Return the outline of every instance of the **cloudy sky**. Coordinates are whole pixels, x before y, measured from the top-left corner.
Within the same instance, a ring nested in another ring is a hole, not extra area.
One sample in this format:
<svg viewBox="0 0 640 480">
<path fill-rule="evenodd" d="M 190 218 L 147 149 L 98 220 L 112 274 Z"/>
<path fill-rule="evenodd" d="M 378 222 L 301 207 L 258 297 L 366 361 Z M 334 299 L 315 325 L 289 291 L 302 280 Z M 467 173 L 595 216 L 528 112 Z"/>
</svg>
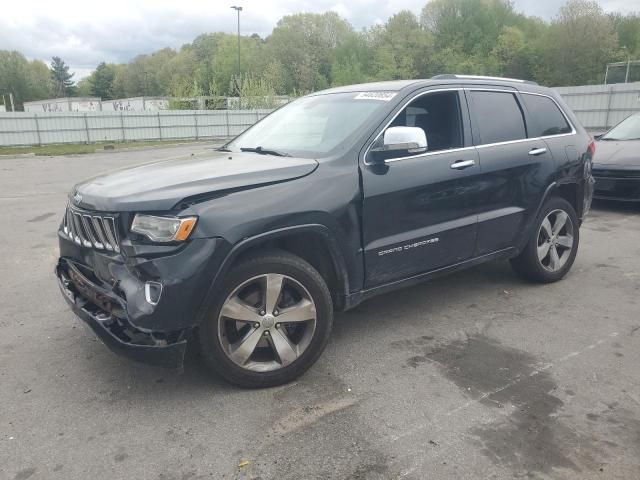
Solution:
<svg viewBox="0 0 640 480">
<path fill-rule="evenodd" d="M 0 14 L 0 50 L 18 50 L 31 59 L 40 59 L 48 62 L 53 55 L 61 56 L 76 73 L 76 80 L 85 76 L 100 62 L 126 62 L 138 54 L 151 52 L 166 46 L 177 48 L 201 33 L 217 31 L 236 32 L 236 13 L 229 7 L 237 3 L 245 8 L 241 15 L 241 33 L 246 34 L 257 33 L 263 37 L 269 34 L 279 18 L 290 13 L 336 11 L 358 29 L 385 21 L 390 15 L 403 9 L 409 9 L 418 14 L 427 0 L 182 0 L 67 0 L 60 2 L 48 0 L 18 0 Z M 518 11 L 548 19 L 556 14 L 563 0 L 515 0 L 515 6 Z M 627 12 L 639 10 L 637 0 L 599 0 L 605 10 Z"/>
</svg>

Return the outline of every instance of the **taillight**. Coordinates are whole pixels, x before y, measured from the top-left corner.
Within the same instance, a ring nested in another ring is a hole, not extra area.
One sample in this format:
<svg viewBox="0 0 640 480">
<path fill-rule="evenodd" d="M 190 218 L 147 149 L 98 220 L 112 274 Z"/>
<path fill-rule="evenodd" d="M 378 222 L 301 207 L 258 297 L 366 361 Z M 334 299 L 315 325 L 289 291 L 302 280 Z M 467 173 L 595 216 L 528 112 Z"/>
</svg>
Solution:
<svg viewBox="0 0 640 480">
<path fill-rule="evenodd" d="M 595 140 L 591 139 L 591 140 L 588 146 L 588 151 L 592 159 L 593 159 L 595 154 L 596 146 Z"/>
</svg>

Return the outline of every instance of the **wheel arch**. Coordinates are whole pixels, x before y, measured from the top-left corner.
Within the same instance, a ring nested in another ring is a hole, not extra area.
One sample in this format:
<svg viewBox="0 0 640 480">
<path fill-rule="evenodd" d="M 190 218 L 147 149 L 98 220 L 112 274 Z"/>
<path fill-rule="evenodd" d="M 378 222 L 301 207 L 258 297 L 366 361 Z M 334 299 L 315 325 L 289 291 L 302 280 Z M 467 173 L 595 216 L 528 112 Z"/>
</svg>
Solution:
<svg viewBox="0 0 640 480">
<path fill-rule="evenodd" d="M 289 252 L 302 258 L 313 266 L 320 274 L 326 282 L 336 309 L 343 310 L 349 290 L 349 279 L 346 265 L 338 245 L 329 228 L 321 224 L 309 224 L 296 226 L 281 228 L 246 238 L 234 245 L 223 261 L 215 276 L 209 289 L 198 318 L 198 324 L 212 306 L 215 296 L 215 292 L 221 287 L 228 272 L 238 261 L 256 252 L 275 249 Z"/>
<path fill-rule="evenodd" d="M 517 247 L 516 254 L 520 252 L 524 247 L 529 239 L 536 222 L 545 203 L 553 196 L 557 196 L 566 200 L 572 205 L 577 215 L 580 223 L 581 219 L 582 206 L 581 187 L 578 181 L 574 181 L 554 182 L 548 185 L 537 207 L 535 212 L 527 226 L 524 230 Z"/>
</svg>

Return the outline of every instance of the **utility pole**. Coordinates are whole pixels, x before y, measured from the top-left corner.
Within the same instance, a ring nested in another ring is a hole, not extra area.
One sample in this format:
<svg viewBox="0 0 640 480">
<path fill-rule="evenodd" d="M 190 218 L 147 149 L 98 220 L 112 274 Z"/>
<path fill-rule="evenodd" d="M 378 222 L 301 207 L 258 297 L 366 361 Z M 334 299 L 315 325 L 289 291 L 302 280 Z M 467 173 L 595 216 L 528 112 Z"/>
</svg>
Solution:
<svg viewBox="0 0 640 480">
<path fill-rule="evenodd" d="M 238 53 L 237 51 L 238 56 L 237 61 L 238 59 L 238 70 L 236 82 L 236 86 L 238 91 L 238 96 L 240 96 L 240 90 L 239 86 L 241 72 L 240 53 L 240 13 L 244 8 L 240 6 L 231 6 L 232 9 L 236 10 L 237 14 L 237 33 Z"/>
<path fill-rule="evenodd" d="M 626 69 L 625 80 L 625 84 L 628 83 L 629 78 L 629 74 L 630 70 L 631 58 L 629 54 Z"/>
</svg>

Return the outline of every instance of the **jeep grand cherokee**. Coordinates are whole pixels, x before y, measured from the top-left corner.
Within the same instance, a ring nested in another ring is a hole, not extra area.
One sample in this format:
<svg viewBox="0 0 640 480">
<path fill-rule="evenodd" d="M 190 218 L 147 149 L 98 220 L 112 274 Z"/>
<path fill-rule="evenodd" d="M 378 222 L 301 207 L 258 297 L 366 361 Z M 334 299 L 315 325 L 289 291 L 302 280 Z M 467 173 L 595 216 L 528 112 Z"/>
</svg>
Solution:
<svg viewBox="0 0 640 480">
<path fill-rule="evenodd" d="M 487 261 L 508 258 L 517 272 L 536 282 L 554 282 L 570 270 L 578 249 L 580 224 L 590 205 L 593 186 L 591 171 L 594 143 L 557 94 L 528 81 L 445 75 L 426 80 L 396 81 L 340 87 L 308 95 L 283 106 L 208 157 L 149 164 L 94 178 L 74 186 L 59 231 L 60 257 L 56 272 L 61 290 L 76 314 L 113 350 L 134 359 L 168 367 L 181 367 L 187 342 L 194 343 L 207 365 L 231 382 L 244 386 L 269 386 L 287 382 L 303 373 L 317 360 L 329 340 L 334 310 L 348 310 L 369 297 Z"/>
</svg>

